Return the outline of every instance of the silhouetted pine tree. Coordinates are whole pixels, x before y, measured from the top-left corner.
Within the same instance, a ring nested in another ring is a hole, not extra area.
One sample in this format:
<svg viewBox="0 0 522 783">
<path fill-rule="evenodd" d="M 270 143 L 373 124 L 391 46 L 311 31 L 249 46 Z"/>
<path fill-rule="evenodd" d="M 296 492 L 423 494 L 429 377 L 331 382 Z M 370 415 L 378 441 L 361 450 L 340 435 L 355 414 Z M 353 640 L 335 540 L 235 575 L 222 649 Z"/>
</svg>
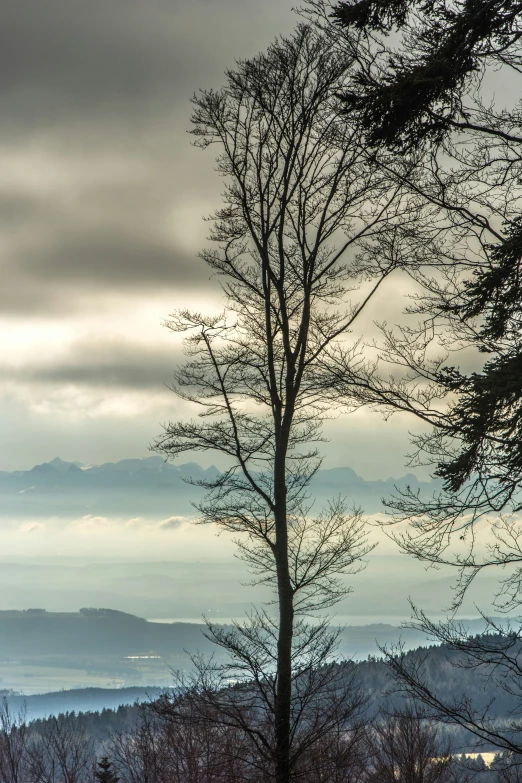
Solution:
<svg viewBox="0 0 522 783">
<path fill-rule="evenodd" d="M 95 780 L 99 783 L 117 783 L 121 779 L 116 774 L 112 768 L 112 761 L 111 763 L 106 755 L 99 761 L 97 763 L 98 768 L 95 772 Z"/>
</svg>

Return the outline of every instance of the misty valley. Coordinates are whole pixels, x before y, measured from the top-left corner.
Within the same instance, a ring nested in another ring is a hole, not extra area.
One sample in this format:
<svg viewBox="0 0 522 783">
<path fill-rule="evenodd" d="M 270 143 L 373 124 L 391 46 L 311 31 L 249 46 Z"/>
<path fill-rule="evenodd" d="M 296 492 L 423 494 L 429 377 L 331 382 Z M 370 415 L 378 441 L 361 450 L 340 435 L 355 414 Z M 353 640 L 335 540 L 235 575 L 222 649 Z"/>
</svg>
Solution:
<svg viewBox="0 0 522 783">
<path fill-rule="evenodd" d="M 132 686 L 167 687 L 173 683 L 173 672 L 191 669 L 190 653 L 215 654 L 219 660 L 225 658 L 202 633 L 206 629 L 202 623 L 161 623 L 149 622 L 129 614 L 108 609 L 82 609 L 77 613 L 57 613 L 34 609 L 23 611 L 0 611 L 0 688 L 26 695 L 48 691 L 88 687 L 127 688 Z M 429 643 L 425 635 L 412 629 L 402 629 L 383 623 L 347 627 L 341 632 L 339 656 L 360 660 L 379 653 L 378 645 L 395 645 L 401 638 L 408 649 Z M 483 627 L 481 620 L 467 621 L 470 629 L 480 631 Z"/>
</svg>

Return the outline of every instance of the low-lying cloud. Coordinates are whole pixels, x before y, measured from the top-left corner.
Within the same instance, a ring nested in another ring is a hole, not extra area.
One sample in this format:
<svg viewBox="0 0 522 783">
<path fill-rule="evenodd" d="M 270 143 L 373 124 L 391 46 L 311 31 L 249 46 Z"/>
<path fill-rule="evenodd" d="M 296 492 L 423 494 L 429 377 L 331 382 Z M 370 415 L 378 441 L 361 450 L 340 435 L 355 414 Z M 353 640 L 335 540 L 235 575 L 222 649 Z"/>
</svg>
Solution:
<svg viewBox="0 0 522 783">
<path fill-rule="evenodd" d="M 155 561 L 168 560 L 229 560 L 233 562 L 234 544 L 229 536 L 216 536 L 216 530 L 211 526 L 194 525 L 190 516 L 123 518 L 110 516 L 88 515 L 76 519 L 65 521 L 57 518 L 31 519 L 22 523 L 3 521 L 0 527 L 0 546 L 3 559 L 16 558 L 41 558 L 57 556 L 76 558 L 86 557 L 142 560 L 147 557 Z"/>
<path fill-rule="evenodd" d="M 161 530 L 176 530 L 187 521 L 187 518 L 178 516 L 172 516 L 158 523 L 157 527 Z"/>
</svg>

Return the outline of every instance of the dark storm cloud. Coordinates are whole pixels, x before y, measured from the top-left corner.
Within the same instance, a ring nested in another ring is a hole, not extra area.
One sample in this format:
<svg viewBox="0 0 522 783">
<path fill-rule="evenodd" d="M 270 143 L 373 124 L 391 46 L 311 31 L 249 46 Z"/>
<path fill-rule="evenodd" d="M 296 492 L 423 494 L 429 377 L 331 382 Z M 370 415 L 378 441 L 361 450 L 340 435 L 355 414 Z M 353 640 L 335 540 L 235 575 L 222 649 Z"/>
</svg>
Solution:
<svg viewBox="0 0 522 783">
<path fill-rule="evenodd" d="M 85 234 L 62 239 L 53 246 L 40 253 L 31 253 L 20 256 L 21 270 L 42 283 L 49 277 L 56 277 L 62 281 L 97 282 L 119 288 L 136 285 L 156 288 L 167 283 L 172 288 L 184 288 L 195 282 L 199 285 L 205 281 L 200 272 L 206 272 L 204 265 L 195 263 L 183 253 L 153 237 L 100 231 L 96 236 Z"/>
<path fill-rule="evenodd" d="M 26 227 L 29 221 L 33 226 L 36 221 L 36 223 L 47 222 L 53 215 L 53 210 L 48 205 L 42 204 L 36 199 L 26 194 L 13 192 L 0 192 L 0 230 L 5 231 Z"/>
<path fill-rule="evenodd" d="M 62 387 L 66 385 L 82 386 L 95 388 L 106 387 L 124 388 L 137 391 L 142 390 L 160 391 L 172 382 L 173 369 L 178 366 L 183 359 L 180 349 L 162 350 L 121 340 L 91 340 L 75 342 L 62 354 L 50 361 L 35 362 L 19 367 L 1 367 L 0 372 L 3 378 L 25 384 L 46 384 Z"/>
<path fill-rule="evenodd" d="M 149 196 L 144 192 L 150 184 L 148 173 L 144 180 L 115 181 L 106 185 L 87 186 L 77 195 L 69 200 L 61 193 L 30 193 L 13 190 L 0 191 L 0 232 L 7 245 L 0 252 L 2 284 L 0 288 L 0 311 L 16 315 L 69 313 L 85 305 L 86 299 L 94 303 L 97 292 L 123 294 L 160 292 L 175 296 L 179 292 L 216 290 L 216 282 L 211 282 L 208 268 L 197 256 L 197 251 L 180 246 L 174 230 L 169 234 L 158 227 L 158 222 L 168 223 L 169 198 L 158 185 Z M 201 226 L 201 246 L 205 245 L 203 220 L 194 221 Z"/>
</svg>

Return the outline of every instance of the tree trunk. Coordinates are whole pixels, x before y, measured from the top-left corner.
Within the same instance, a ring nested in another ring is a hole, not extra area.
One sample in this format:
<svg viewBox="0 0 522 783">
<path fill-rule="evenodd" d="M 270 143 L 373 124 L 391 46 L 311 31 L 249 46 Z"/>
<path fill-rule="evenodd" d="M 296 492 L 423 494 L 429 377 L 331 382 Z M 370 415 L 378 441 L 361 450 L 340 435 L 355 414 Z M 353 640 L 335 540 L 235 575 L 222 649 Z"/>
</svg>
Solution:
<svg viewBox="0 0 522 783">
<path fill-rule="evenodd" d="M 292 668 L 291 664 L 294 616 L 293 597 L 288 570 L 288 562 L 284 556 L 278 564 L 279 620 L 277 654 L 277 686 L 275 708 L 275 719 L 276 783 L 288 783 L 290 779 L 290 721 L 292 686 Z"/>
<path fill-rule="evenodd" d="M 275 783 L 290 783 L 290 729 L 292 686 L 292 650 L 294 619 L 293 591 L 290 578 L 288 556 L 288 540 L 286 496 L 286 471 L 283 457 L 280 465 L 274 464 L 274 497 L 276 504 L 275 522 L 276 528 L 276 558 L 279 620 L 277 654 L 277 683 L 275 705 Z"/>
</svg>

